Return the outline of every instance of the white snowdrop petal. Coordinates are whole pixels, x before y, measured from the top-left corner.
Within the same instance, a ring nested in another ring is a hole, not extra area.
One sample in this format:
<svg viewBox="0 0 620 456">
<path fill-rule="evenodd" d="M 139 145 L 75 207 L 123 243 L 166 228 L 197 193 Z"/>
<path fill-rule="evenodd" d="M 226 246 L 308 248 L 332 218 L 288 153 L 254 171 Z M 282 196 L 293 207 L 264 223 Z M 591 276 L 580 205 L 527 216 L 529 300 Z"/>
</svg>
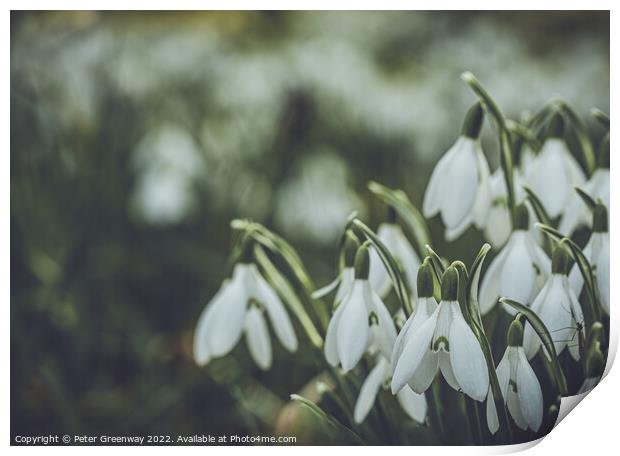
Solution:
<svg viewBox="0 0 620 456">
<path fill-rule="evenodd" d="M 490 432 L 494 435 L 499 429 L 499 424 L 497 412 L 493 396 L 491 389 L 490 388 L 487 395 L 486 404 L 486 410 L 487 424 Z"/>
<path fill-rule="evenodd" d="M 337 288 L 340 283 L 340 277 L 336 277 L 334 280 L 325 286 L 319 289 L 314 291 L 311 295 L 313 299 L 319 299 L 325 296 L 330 293 Z"/>
<path fill-rule="evenodd" d="M 343 305 L 341 304 L 334 313 L 329 323 L 326 335 L 324 350 L 327 362 L 334 367 L 338 366 L 340 363 L 337 347 L 337 336 L 341 314 L 342 316 Z"/>
<path fill-rule="evenodd" d="M 198 320 L 194 334 L 193 345 L 193 353 L 195 362 L 201 366 L 205 365 L 210 361 L 211 357 L 208 345 L 208 336 L 209 326 L 208 322 L 210 314 L 220 298 L 224 284 L 203 310 Z"/>
<path fill-rule="evenodd" d="M 529 299 L 535 284 L 536 274 L 533 264 L 533 260 L 530 256 L 525 241 L 525 236 L 528 234 L 524 231 L 518 231 L 513 234 L 515 239 L 507 253 L 501 273 L 501 282 L 500 295 L 517 301 L 523 304 L 529 304 Z"/>
<path fill-rule="evenodd" d="M 477 194 L 479 177 L 476 160 L 476 141 L 469 138 L 460 137 L 459 141 L 461 146 L 453 156 L 446 171 L 445 180 L 442 184 L 449 188 L 449 195 L 441 200 L 441 213 L 442 219 L 447 229 L 453 229 L 462 225 L 463 221 L 472 217 L 472 211 Z"/>
<path fill-rule="evenodd" d="M 413 391 L 407 386 L 404 386 L 397 394 L 397 398 L 401 406 L 408 416 L 418 423 L 424 423 L 427 413 L 427 402 L 424 394 L 418 394 Z"/>
<path fill-rule="evenodd" d="M 391 385 L 392 393 L 396 393 L 406 385 L 420 364 L 426 352 L 430 351 L 430 347 L 438 315 L 439 307 L 427 321 L 420 326 L 418 330 L 407 342 L 397 363 L 394 371 Z"/>
<path fill-rule="evenodd" d="M 450 331 L 449 341 L 450 343 L 450 360 L 455 377 L 463 392 L 475 399 L 479 401 L 483 401 L 488 391 L 489 385 L 489 379 L 487 367 L 484 355 L 479 343 L 471 329 L 465 321 L 460 311 L 457 307 L 453 309 L 453 319 Z"/>
<path fill-rule="evenodd" d="M 542 391 L 538 380 L 526 357 L 522 348 L 517 349 L 519 355 L 518 364 L 516 371 L 517 394 L 522 414 L 529 428 L 537 432 L 542 424 L 543 414 L 543 402 Z"/>
<path fill-rule="evenodd" d="M 272 325 L 277 338 L 288 351 L 292 352 L 296 351 L 298 344 L 297 338 L 293 326 L 282 302 L 277 294 L 259 273 L 255 270 L 256 280 L 256 287 L 257 299 L 265 308 Z"/>
<path fill-rule="evenodd" d="M 439 358 L 437 354 L 431 350 L 427 350 L 424 355 L 413 375 L 409 378 L 408 385 L 414 392 L 421 394 L 425 392 L 429 388 L 436 376 L 439 369 Z"/>
<path fill-rule="evenodd" d="M 255 307 L 251 307 L 247 313 L 245 325 L 246 337 L 246 341 L 250 354 L 258 366 L 263 370 L 267 370 L 271 367 L 272 361 L 272 354 L 271 343 L 266 322 L 261 312 Z"/>
<path fill-rule="evenodd" d="M 482 315 L 487 314 L 495 305 L 500 296 L 501 276 L 504 262 L 508 254 L 509 248 L 511 244 L 511 239 L 508 243 L 491 262 L 481 282 L 479 297 L 480 310 Z"/>
<path fill-rule="evenodd" d="M 456 152 L 460 142 L 458 140 L 444 155 L 438 162 L 433 171 L 425 192 L 423 203 L 423 215 L 428 218 L 433 217 L 439 210 L 446 193 L 445 181 L 446 177 L 445 175 L 453 156 Z"/>
<path fill-rule="evenodd" d="M 384 358 L 380 356 L 378 362 L 374 368 L 372 369 L 362 385 L 354 410 L 354 421 L 359 424 L 362 423 L 370 411 L 374 403 L 379 390 L 387 375 L 389 366 L 388 361 Z"/>
<path fill-rule="evenodd" d="M 216 306 L 214 306 L 207 323 L 208 328 L 205 330 L 212 357 L 219 357 L 228 354 L 239 340 L 242 334 L 245 321 L 246 307 L 248 303 L 248 292 L 247 265 L 236 265 L 233 277 L 224 288 Z"/>
<path fill-rule="evenodd" d="M 443 377 L 447 381 L 448 385 L 457 391 L 461 391 L 461 388 L 455 375 L 452 367 L 450 358 L 450 354 L 443 351 L 440 351 L 437 355 L 438 361 L 438 365 Z"/>
<path fill-rule="evenodd" d="M 391 355 L 397 335 L 393 320 L 389 312 L 383 302 L 375 292 L 371 289 L 370 284 L 366 283 L 365 288 L 366 300 L 371 302 L 373 310 L 377 314 L 378 324 L 373 324 L 373 328 L 376 327 L 375 333 L 375 342 L 378 348 L 387 360 Z"/>
<path fill-rule="evenodd" d="M 360 360 L 366 349 L 369 340 L 368 311 L 368 303 L 365 302 L 366 297 L 364 291 L 364 281 L 360 280 L 356 280 L 352 290 L 348 297 L 342 303 L 343 309 L 340 319 L 336 336 L 337 340 L 337 351 L 344 371 L 346 372 L 353 368 Z"/>
<path fill-rule="evenodd" d="M 341 302 L 350 292 L 352 288 L 354 280 L 354 267 L 345 267 L 341 274 L 341 281 L 335 296 L 334 303 L 337 304 Z"/>
<path fill-rule="evenodd" d="M 478 184 L 477 193 L 472 213 L 473 220 L 476 226 L 480 229 L 484 227 L 488 211 L 491 201 L 490 174 L 489 167 L 486 158 L 478 140 L 476 150 L 476 155 L 478 171 Z"/>
</svg>

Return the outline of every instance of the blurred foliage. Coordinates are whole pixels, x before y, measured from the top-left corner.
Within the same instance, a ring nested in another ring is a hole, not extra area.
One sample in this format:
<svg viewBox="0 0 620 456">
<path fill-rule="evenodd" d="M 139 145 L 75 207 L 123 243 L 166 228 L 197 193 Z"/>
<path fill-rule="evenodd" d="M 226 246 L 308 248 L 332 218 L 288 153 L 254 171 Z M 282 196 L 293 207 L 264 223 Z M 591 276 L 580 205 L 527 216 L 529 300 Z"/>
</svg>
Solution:
<svg viewBox="0 0 620 456">
<path fill-rule="evenodd" d="M 242 344 L 231 355 L 199 370 L 190 358 L 193 327 L 201 310 L 225 277 L 231 235 L 228 222 L 235 217 L 252 217 L 290 238 L 319 284 L 324 283 L 336 272 L 336 238 L 347 214 L 355 208 L 375 227 L 386 210 L 365 188 L 369 179 L 403 190 L 419 206 L 432 164 L 456 137 L 464 111 L 474 98 L 457 76 L 468 68 L 484 80 L 510 117 L 517 118 L 523 109 L 534 110 L 554 94 L 564 96 L 582 115 L 593 106 L 609 110 L 609 14 L 587 12 L 526 12 L 292 13 L 260 12 L 178 13 L 12 12 L 11 23 L 11 434 L 78 433 L 228 434 L 298 432 L 300 442 L 326 443 L 306 426 L 295 426 L 296 417 L 312 418 L 288 403 L 289 393 L 301 391 L 320 371 L 303 348 L 293 357 L 277 346 L 274 366 L 268 373 L 257 370 Z M 435 219 L 430 225 L 438 253 L 471 263 L 483 239 L 474 228 L 452 246 L 444 243 L 441 224 Z M 493 132 L 488 127 L 484 141 L 491 163 L 497 163 Z"/>
</svg>

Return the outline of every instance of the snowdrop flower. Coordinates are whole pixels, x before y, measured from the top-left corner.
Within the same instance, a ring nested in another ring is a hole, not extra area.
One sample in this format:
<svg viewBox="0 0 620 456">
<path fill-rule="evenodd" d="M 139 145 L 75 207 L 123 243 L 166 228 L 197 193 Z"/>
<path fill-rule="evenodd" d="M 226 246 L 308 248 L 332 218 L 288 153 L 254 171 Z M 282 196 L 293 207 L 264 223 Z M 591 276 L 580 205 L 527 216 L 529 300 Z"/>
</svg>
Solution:
<svg viewBox="0 0 620 456">
<path fill-rule="evenodd" d="M 479 402 L 485 399 L 489 386 L 489 378 L 485 358 L 479 343 L 470 327 L 464 318 L 458 303 L 458 272 L 454 266 L 450 266 L 444 273 L 442 280 L 442 301 L 432 314 L 407 340 L 395 365 L 391 386 L 393 394 L 401 390 L 405 385 L 409 385 L 414 392 L 422 393 L 428 388 L 439 370 L 451 387 L 468 395 Z"/>
<path fill-rule="evenodd" d="M 369 272 L 369 255 L 367 245 L 362 245 L 358 250 L 355 260 L 355 275 L 353 284 L 349 293 L 337 306 L 328 326 L 325 344 L 325 355 L 329 364 L 333 366 L 340 364 L 345 372 L 351 370 L 359 361 L 366 351 L 378 351 L 389 358 L 396 335 L 396 331 L 391 315 L 380 298 L 372 288 L 368 280 Z"/>
<path fill-rule="evenodd" d="M 482 314 L 488 313 L 495 305 L 500 296 L 516 300 L 527 305 L 532 302 L 544 284 L 550 270 L 550 261 L 546 254 L 537 244 L 533 234 L 529 229 L 529 215 L 527 207 L 523 203 L 517 206 L 515 220 L 515 229 L 510 236 L 507 244 L 491 263 L 482 281 L 480 292 L 480 309 Z M 510 313 L 514 315 L 514 311 L 507 306 L 503 307 Z"/>
<path fill-rule="evenodd" d="M 345 233 L 344 256 L 344 266 L 342 270 L 335 280 L 321 289 L 315 291 L 311 296 L 315 299 L 319 299 L 336 289 L 336 293 L 333 306 L 337 306 L 350 291 L 354 281 L 354 265 L 355 257 L 359 244 L 354 234 L 349 230 Z"/>
<path fill-rule="evenodd" d="M 590 263 L 594 271 L 594 275 L 602 309 L 609 315 L 610 309 L 610 241 L 608 229 L 608 217 L 606 207 L 598 203 L 593 210 L 593 227 L 591 236 L 583 252 Z M 579 268 L 575 263 L 568 278 L 572 289 L 577 296 L 580 294 L 584 281 Z"/>
<path fill-rule="evenodd" d="M 596 344 L 588 351 L 588 355 L 586 359 L 586 377 L 582 385 L 576 394 L 582 394 L 591 391 L 600 381 L 604 373 L 606 361 L 600 349 L 600 343 L 596 341 Z"/>
<path fill-rule="evenodd" d="M 362 423 L 365 419 L 370 411 L 375 401 L 380 388 L 389 380 L 391 374 L 390 369 L 390 364 L 387 358 L 380 354 L 378 356 L 376 364 L 364 381 L 354 408 L 354 419 L 357 424 Z M 413 392 L 407 385 L 397 393 L 398 401 L 405 412 L 415 421 L 419 423 L 423 423 L 427 414 L 427 403 L 424 394 L 418 394 Z"/>
<path fill-rule="evenodd" d="M 519 428 L 523 430 L 530 429 L 535 432 L 540 429 L 543 417 L 543 399 L 541 387 L 536 375 L 530 365 L 523 349 L 523 327 L 517 318 L 511 323 L 508 333 L 508 345 L 502 359 L 497 367 L 496 371 L 503 399 L 507 406 L 508 411 Z M 487 400 L 487 423 L 491 433 L 495 434 L 499 428 L 499 424 L 492 392 L 489 388 Z"/>
<path fill-rule="evenodd" d="M 418 269 L 420 265 L 420 260 L 417 254 L 409 242 L 399 225 L 395 224 L 395 212 L 393 208 L 389 208 L 388 222 L 380 225 L 377 232 L 377 235 L 401 266 L 405 275 L 413 296 L 417 296 L 416 291 L 416 280 Z M 379 255 L 374 248 L 370 250 L 370 271 L 369 280 L 372 286 L 380 296 L 386 296 L 391 286 L 391 280 L 387 271 Z"/>
<path fill-rule="evenodd" d="M 586 335 L 583 327 L 584 319 L 581 306 L 575 294 L 571 288 L 567 276 L 571 260 L 570 253 L 564 242 L 560 242 L 554 251 L 552 261 L 552 274 L 530 307 L 540 317 L 552 336 L 557 356 L 567 347 L 574 360 L 580 360 L 580 342 Z M 531 325 L 527 324 L 525 331 L 524 347 L 529 360 L 540 350 L 541 342 Z"/>
<path fill-rule="evenodd" d="M 603 142 L 599 158 L 599 166 L 594 172 L 588 181 L 584 184 L 583 188 L 584 192 L 592 197 L 595 201 L 600 199 L 606 207 L 610 208 L 610 182 L 609 159 L 609 136 L 607 136 Z M 590 211 L 582 199 L 576 192 L 572 192 L 559 226 L 559 231 L 568 235 L 572 234 L 575 229 L 582 225 L 590 226 L 591 220 Z"/>
<path fill-rule="evenodd" d="M 581 186 L 585 181 L 585 176 L 579 165 L 570 152 L 563 138 L 563 121 L 560 114 L 556 113 L 550 122 L 548 130 L 549 137 L 545 142 L 540 152 L 531 165 L 526 179 L 530 187 L 539 197 L 550 218 L 555 218 L 565 211 L 575 186 Z"/>
<path fill-rule="evenodd" d="M 455 143 L 438 162 L 431 176 L 423 201 L 423 212 L 425 217 L 429 218 L 439 213 L 446 228 L 446 239 L 450 241 L 460 236 L 472 222 L 479 228 L 483 226 L 486 210 L 489 204 L 489 167 L 480 145 L 479 136 L 483 120 L 483 110 L 479 103 L 473 106 L 467 113 L 461 134 Z"/>
<path fill-rule="evenodd" d="M 224 282 L 217 293 L 206 306 L 199 318 L 194 337 L 194 358 L 197 364 L 206 365 L 211 359 L 227 355 L 235 346 L 245 332 L 247 346 L 252 357 L 260 368 L 266 370 L 270 368 L 272 363 L 272 347 L 265 316 L 269 318 L 276 336 L 284 347 L 291 352 L 296 351 L 298 343 L 294 329 L 283 304 L 276 293 L 261 275 L 254 264 L 247 262 L 240 262 L 235 267 L 231 279 Z"/>
</svg>

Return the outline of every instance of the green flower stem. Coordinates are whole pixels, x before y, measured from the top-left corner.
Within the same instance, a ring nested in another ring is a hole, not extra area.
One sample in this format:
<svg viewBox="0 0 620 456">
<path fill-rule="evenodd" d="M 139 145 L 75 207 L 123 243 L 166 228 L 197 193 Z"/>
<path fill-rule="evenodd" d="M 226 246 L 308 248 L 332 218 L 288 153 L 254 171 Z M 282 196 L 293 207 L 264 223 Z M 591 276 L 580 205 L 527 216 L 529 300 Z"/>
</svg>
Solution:
<svg viewBox="0 0 620 456">
<path fill-rule="evenodd" d="M 467 83 L 494 118 L 498 127 L 500 150 L 500 164 L 504 174 L 505 181 L 507 192 L 507 198 L 508 208 L 511 215 L 511 219 L 514 223 L 515 207 L 516 203 L 514 190 L 513 159 L 512 145 L 509 131 L 505 117 L 497 104 L 477 79 L 471 72 L 467 71 L 461 75 L 461 79 Z"/>
<path fill-rule="evenodd" d="M 605 127 L 609 130 L 610 128 L 610 118 L 608 114 L 597 108 L 592 108 L 591 111 L 591 115 L 596 119 Z"/>
</svg>

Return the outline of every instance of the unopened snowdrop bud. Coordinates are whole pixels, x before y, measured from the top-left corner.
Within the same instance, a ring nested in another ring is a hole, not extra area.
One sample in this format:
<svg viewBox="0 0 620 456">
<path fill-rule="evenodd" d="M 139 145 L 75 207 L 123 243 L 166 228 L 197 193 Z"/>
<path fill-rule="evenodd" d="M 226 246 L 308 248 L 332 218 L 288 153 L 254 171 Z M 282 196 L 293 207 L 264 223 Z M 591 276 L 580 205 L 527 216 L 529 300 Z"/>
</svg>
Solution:
<svg viewBox="0 0 620 456">
<path fill-rule="evenodd" d="M 507 406 L 508 410 L 518 427 L 524 430 L 530 429 L 534 431 L 539 431 L 543 418 L 543 398 L 540 384 L 526 357 L 522 343 L 525 336 L 519 315 L 510 325 L 507 335 L 507 347 L 503 357 L 497 367 L 496 371 L 503 399 Z M 487 402 L 487 421 L 490 432 L 494 434 L 500 428 L 492 393 L 489 387 Z"/>
<path fill-rule="evenodd" d="M 473 332 L 464 318 L 457 301 L 459 284 L 458 271 L 454 266 L 449 266 L 442 276 L 442 301 L 429 318 L 414 331 L 409 330 L 405 343 L 399 354 L 395 349 L 397 360 L 393 360 L 394 370 L 391 386 L 394 395 L 407 385 L 416 393 L 423 393 L 429 387 L 439 370 L 449 385 L 457 391 L 461 391 L 478 401 L 484 401 L 489 387 L 489 379 L 485 358 L 480 345 Z"/>
<path fill-rule="evenodd" d="M 610 309 L 610 241 L 608 229 L 608 218 L 606 206 L 598 204 L 594 207 L 592 216 L 593 222 L 592 233 L 588 242 L 583 250 L 583 252 L 593 268 L 597 288 L 602 309 L 608 314 Z M 584 282 L 581 272 L 576 264 L 570 274 L 570 282 L 572 290 L 577 294 L 581 292 Z"/>
<path fill-rule="evenodd" d="M 440 213 L 446 229 L 446 239 L 450 241 L 460 236 L 472 222 L 479 228 L 483 228 L 489 204 L 490 195 L 489 182 L 489 168 L 478 138 L 483 118 L 483 110 L 478 102 L 469 111 L 464 122 L 461 134 L 454 145 L 447 151 L 437 164 L 432 174 L 424 196 L 423 209 L 424 216 L 428 218 Z"/>
<path fill-rule="evenodd" d="M 544 286 L 538 294 L 531 306 L 532 310 L 538 315 L 548 329 L 552 337 L 558 355 L 567 347 L 572 357 L 576 360 L 580 360 L 580 342 L 585 336 L 583 311 L 576 295 L 570 285 L 567 275 L 572 262 L 570 251 L 566 245 L 566 241 L 561 241 L 553 251 L 552 272 Z M 524 332 L 524 346 L 528 359 L 533 357 L 541 347 L 541 341 L 529 323 Z"/>
<path fill-rule="evenodd" d="M 381 353 L 386 359 L 390 358 L 396 335 L 396 330 L 391 316 L 381 299 L 373 289 L 369 282 L 369 261 L 368 245 L 364 244 L 358 249 L 355 257 L 354 276 L 353 283 L 349 292 L 337 307 L 329 323 L 325 343 L 325 355 L 329 364 L 333 366 L 340 364 L 345 372 L 351 370 L 359 361 L 366 351 Z"/>
<path fill-rule="evenodd" d="M 480 291 L 480 308 L 483 315 L 489 312 L 495 305 L 500 297 L 510 298 L 527 305 L 531 303 L 544 284 L 551 270 L 550 261 L 545 252 L 541 249 L 529 227 L 529 213 L 525 204 L 521 203 L 516 207 L 515 216 L 515 229 L 512 233 L 506 245 L 491 262 L 487 271 L 482 280 Z M 512 315 L 516 312 L 508 306 L 504 305 L 504 309 Z"/>
<path fill-rule="evenodd" d="M 584 381 L 577 394 L 583 394 L 593 389 L 598 384 L 604 373 L 606 362 L 605 358 L 600 348 L 600 344 L 596 343 L 587 353 L 586 358 L 585 368 L 586 373 Z"/>
<path fill-rule="evenodd" d="M 550 217 L 554 218 L 566 212 L 568 203 L 574 192 L 574 187 L 581 187 L 585 180 L 585 175 L 577 162 L 570 152 L 563 138 L 564 130 L 564 122 L 560 113 L 556 112 L 550 120 L 547 129 L 547 138 L 544 143 L 541 150 L 530 166 L 526 176 L 526 180 L 532 190 L 540 199 Z"/>
</svg>

